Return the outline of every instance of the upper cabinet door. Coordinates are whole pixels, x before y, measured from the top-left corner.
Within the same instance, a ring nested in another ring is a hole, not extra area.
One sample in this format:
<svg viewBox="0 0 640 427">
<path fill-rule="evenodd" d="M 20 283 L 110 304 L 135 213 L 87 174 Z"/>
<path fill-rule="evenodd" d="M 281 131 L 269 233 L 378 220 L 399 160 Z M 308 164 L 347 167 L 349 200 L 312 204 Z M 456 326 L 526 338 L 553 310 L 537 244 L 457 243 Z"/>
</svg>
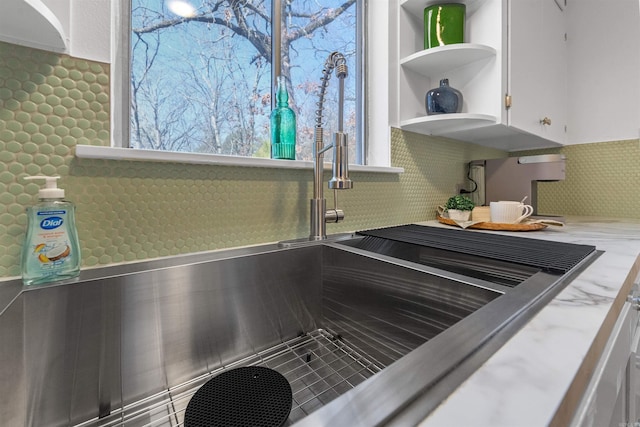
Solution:
<svg viewBox="0 0 640 427">
<path fill-rule="evenodd" d="M 567 107 L 567 50 L 565 13 L 559 0 L 508 0 L 508 93 L 511 97 L 511 106 L 508 110 L 508 124 L 513 128 L 559 143 L 564 143 L 566 139 Z"/>
</svg>

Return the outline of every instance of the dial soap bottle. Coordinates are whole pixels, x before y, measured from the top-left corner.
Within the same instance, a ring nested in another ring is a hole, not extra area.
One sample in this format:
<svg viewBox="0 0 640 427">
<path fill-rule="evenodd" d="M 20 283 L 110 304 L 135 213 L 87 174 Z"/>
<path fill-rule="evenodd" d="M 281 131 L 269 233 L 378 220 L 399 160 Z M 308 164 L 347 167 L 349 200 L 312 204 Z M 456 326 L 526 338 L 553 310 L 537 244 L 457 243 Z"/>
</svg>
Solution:
<svg viewBox="0 0 640 427">
<path fill-rule="evenodd" d="M 59 176 L 35 176 L 24 178 L 28 180 L 45 180 L 45 187 L 40 189 L 38 195 L 39 200 L 37 204 L 27 208 L 28 223 L 26 236 L 22 251 L 22 277 L 24 285 L 36 285 L 75 277 L 79 275 L 81 262 L 81 252 L 75 224 L 75 206 L 70 202 L 64 200 L 64 190 L 56 187 Z"/>
</svg>

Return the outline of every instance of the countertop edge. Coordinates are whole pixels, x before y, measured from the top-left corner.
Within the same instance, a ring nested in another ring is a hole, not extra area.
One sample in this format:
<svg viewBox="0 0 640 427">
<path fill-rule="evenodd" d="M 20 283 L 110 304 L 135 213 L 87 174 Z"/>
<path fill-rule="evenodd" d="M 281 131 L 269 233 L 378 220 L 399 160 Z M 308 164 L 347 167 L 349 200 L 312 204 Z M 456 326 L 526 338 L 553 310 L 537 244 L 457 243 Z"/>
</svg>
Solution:
<svg viewBox="0 0 640 427">
<path fill-rule="evenodd" d="M 612 304 L 586 355 L 565 395 L 549 425 L 551 427 L 563 427 L 569 425 L 577 409 L 607 343 L 617 319 L 620 314 L 627 297 L 633 286 L 636 278 L 640 273 L 640 255 L 638 255 L 618 294 Z"/>
</svg>

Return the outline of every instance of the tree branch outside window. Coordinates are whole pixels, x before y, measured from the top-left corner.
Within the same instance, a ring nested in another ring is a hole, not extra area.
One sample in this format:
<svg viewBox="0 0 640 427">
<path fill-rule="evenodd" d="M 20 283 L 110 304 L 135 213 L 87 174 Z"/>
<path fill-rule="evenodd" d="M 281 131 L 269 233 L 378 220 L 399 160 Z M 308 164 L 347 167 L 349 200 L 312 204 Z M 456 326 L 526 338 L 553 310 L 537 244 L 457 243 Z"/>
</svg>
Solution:
<svg viewBox="0 0 640 427">
<path fill-rule="evenodd" d="M 269 118 L 271 106 L 271 0 L 200 0 L 191 16 L 179 17 L 172 13 L 165 2 L 154 0 L 132 0 L 130 146 L 134 148 L 269 157 Z M 283 0 L 281 56 L 282 72 L 286 79 L 292 107 L 296 113 L 298 130 L 297 159 L 310 159 L 318 88 L 324 62 L 329 53 L 338 49 L 350 59 L 349 70 L 356 70 L 356 0 Z M 345 129 L 354 141 L 356 129 L 356 77 L 352 71 L 346 83 Z M 336 85 L 330 86 L 325 114 L 327 132 L 336 127 L 337 98 Z"/>
</svg>

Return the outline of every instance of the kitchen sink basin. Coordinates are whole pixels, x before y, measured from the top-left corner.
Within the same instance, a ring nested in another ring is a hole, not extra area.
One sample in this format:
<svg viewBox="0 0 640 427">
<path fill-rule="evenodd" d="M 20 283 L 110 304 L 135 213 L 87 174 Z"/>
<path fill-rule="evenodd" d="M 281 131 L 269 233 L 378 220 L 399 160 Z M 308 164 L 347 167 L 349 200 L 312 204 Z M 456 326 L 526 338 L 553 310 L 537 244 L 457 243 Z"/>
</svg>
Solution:
<svg viewBox="0 0 640 427">
<path fill-rule="evenodd" d="M 368 358 L 386 366 L 438 335 L 503 294 L 505 289 L 490 284 L 444 274 L 440 271 L 420 269 L 370 256 L 358 251 L 353 252 L 328 246 L 323 251 L 322 325 L 340 335 L 344 340 L 362 351 Z"/>
<path fill-rule="evenodd" d="M 278 370 L 290 383 L 293 394 L 292 410 L 287 425 L 372 425 L 418 423 L 580 271 L 589 259 L 562 275 L 531 267 L 371 236 L 358 236 L 338 242 L 318 242 L 287 248 L 274 245 L 219 251 L 84 271 L 77 282 L 24 289 L 0 315 L 0 348 L 17 349 L 0 367 L 1 381 L 0 424 L 67 425 L 94 426 L 182 425 L 185 409 L 192 395 L 211 378 L 236 366 L 259 365 Z"/>
<path fill-rule="evenodd" d="M 536 274 L 540 269 L 523 265 L 454 252 L 398 241 L 367 236 L 343 242 L 345 245 L 362 249 L 393 258 L 405 260 L 451 273 L 459 274 L 468 278 L 475 278 L 487 283 L 509 287 L 514 287 Z"/>
</svg>

